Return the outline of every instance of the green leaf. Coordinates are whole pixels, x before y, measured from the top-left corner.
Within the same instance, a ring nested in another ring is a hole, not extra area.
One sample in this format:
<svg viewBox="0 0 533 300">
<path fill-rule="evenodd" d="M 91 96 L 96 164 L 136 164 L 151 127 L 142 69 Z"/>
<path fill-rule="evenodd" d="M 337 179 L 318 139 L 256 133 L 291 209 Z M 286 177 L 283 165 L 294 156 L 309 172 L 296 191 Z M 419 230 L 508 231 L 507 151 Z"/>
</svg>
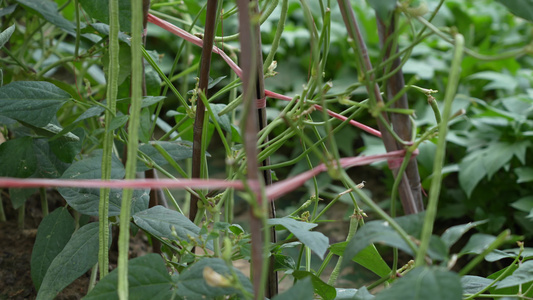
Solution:
<svg viewBox="0 0 533 300">
<path fill-rule="evenodd" d="M 58 191 L 73 208 L 82 213 L 91 216 L 98 216 L 99 203 L 100 199 L 100 189 L 92 188 L 59 188 Z M 67 179 L 101 179 L 101 173 L 102 151 L 94 151 L 92 156 L 83 159 L 72 164 L 63 174 L 60 178 Z M 143 190 L 135 190 L 133 194 L 132 203 L 132 214 L 136 212 L 144 210 L 148 207 L 149 195 L 149 189 Z M 120 214 L 120 210 L 122 198 L 122 190 L 118 189 L 112 189 L 110 193 L 109 216 L 115 216 Z M 123 179 L 125 174 L 124 167 L 118 158 L 112 155 L 111 166 L 111 179 Z"/>
<path fill-rule="evenodd" d="M 533 181 L 533 168 L 529 167 L 520 167 L 522 168 L 518 168 L 514 169 L 515 173 L 518 177 L 517 182 L 518 183 L 530 182 Z"/>
<path fill-rule="evenodd" d="M 176 211 L 168 209 L 162 206 L 155 206 L 149 209 L 141 211 L 133 215 L 133 219 L 136 225 L 156 237 L 171 240 L 176 240 L 176 237 L 172 233 L 173 229 L 179 240 L 190 241 L 189 237 L 197 239 L 200 233 L 200 228 L 182 214 Z M 210 249 L 212 249 L 212 241 L 206 245 Z"/>
<path fill-rule="evenodd" d="M 313 293 L 313 288 L 310 277 L 307 277 L 301 280 L 300 280 L 288 290 L 281 294 L 279 294 L 272 298 L 272 300 L 304 300 L 313 299 L 314 294 Z"/>
<path fill-rule="evenodd" d="M 442 241 L 444 242 L 447 247 L 448 248 L 449 248 L 459 240 L 459 238 L 471 229 L 477 226 L 482 224 L 487 223 L 487 220 L 481 220 L 483 221 L 472 222 L 465 224 L 453 226 L 447 229 L 441 236 Z"/>
<path fill-rule="evenodd" d="M 352 260 L 376 274 L 381 277 L 384 277 L 390 274 L 391 269 L 383 259 L 377 250 L 374 245 L 371 244 L 359 252 Z M 341 242 L 330 246 L 330 251 L 335 254 L 342 257 L 348 242 Z"/>
<path fill-rule="evenodd" d="M 50 123 L 59 109 L 71 96 L 61 89 L 50 83 L 42 81 L 17 81 L 4 86 L 0 88 L 0 114 L 7 117 L 30 124 L 37 127 L 42 127 Z"/>
<path fill-rule="evenodd" d="M 231 278 L 233 272 L 236 274 L 239 281 L 245 290 L 252 294 L 253 294 L 253 288 L 249 279 L 237 269 L 233 267 L 231 270 L 223 260 L 216 258 L 204 258 L 197 262 L 180 274 L 178 278 L 177 285 L 178 285 L 177 294 L 182 297 L 190 299 L 215 299 L 213 298 L 229 295 L 238 295 L 242 294 L 239 290 L 230 286 L 224 287 L 212 286 L 208 284 L 204 278 L 204 268 L 208 267 L 226 278 Z"/>
<path fill-rule="evenodd" d="M 371 300 L 375 298 L 375 296 L 371 294 L 370 293 L 364 285 L 363 287 L 358 290 L 352 299 L 353 300 Z"/>
<path fill-rule="evenodd" d="M 79 2 L 82 6 L 86 13 L 92 17 L 104 23 L 109 24 L 109 5 L 108 0 L 80 0 Z M 131 5 L 129 0 L 119 0 L 119 20 L 120 30 L 126 32 L 131 32 Z"/>
<path fill-rule="evenodd" d="M 170 292 L 173 283 L 163 260 L 160 255 L 151 253 L 144 256 L 135 258 L 128 261 L 128 281 L 129 299 L 165 299 L 164 295 Z M 105 299 L 118 299 L 118 269 L 115 269 L 101 280 L 84 298 L 88 300 Z"/>
<path fill-rule="evenodd" d="M 294 271 L 292 275 L 297 279 L 300 280 L 305 278 L 310 277 L 313 285 L 314 291 L 318 295 L 327 300 L 331 299 L 335 299 L 336 295 L 336 291 L 335 288 L 329 285 L 323 281 L 317 276 L 310 272 L 306 271 Z"/>
<path fill-rule="evenodd" d="M 286 217 L 284 218 L 269 219 L 268 222 L 269 225 L 280 225 L 284 227 L 289 231 L 295 235 L 300 241 L 308 247 L 316 254 L 322 259 L 329 245 L 329 240 L 323 233 L 310 231 L 313 228 L 317 226 L 317 224 L 310 223 L 299 221 Z"/>
<path fill-rule="evenodd" d="M 85 273 L 96 264 L 98 256 L 98 248 L 99 244 L 98 237 L 98 222 L 87 224 L 74 233 L 72 237 L 61 252 L 57 255 L 50 265 L 42 282 L 41 287 L 37 295 L 37 300 L 52 299 L 67 286 L 76 279 Z"/>
<path fill-rule="evenodd" d="M 459 253 L 460 255 L 471 254 L 479 254 L 482 252 L 496 240 L 496 237 L 491 235 L 478 233 L 473 235 L 472 235 L 467 243 Z"/>
<path fill-rule="evenodd" d="M 31 277 L 37 291 L 39 290 L 44 277 L 49 267 L 53 260 L 63 249 L 71 237 L 75 229 L 75 222 L 66 207 L 60 207 L 55 210 L 44 218 L 39 225 L 35 241 L 32 252 L 31 261 Z"/>
<path fill-rule="evenodd" d="M 13 25 L 7 28 L 7 29 L 0 33 L 0 49 L 2 48 L 7 41 L 9 41 L 9 40 L 15 29 L 15 25 L 13 23 Z"/>
<path fill-rule="evenodd" d="M 514 143 L 498 142 L 489 146 L 483 154 L 484 158 L 483 159 L 488 178 L 490 180 L 492 176 L 506 164 L 511 160 L 514 154 L 514 150 L 521 147 L 517 147 Z"/>
<path fill-rule="evenodd" d="M 37 159 L 37 169 L 33 176 L 37 177 L 46 178 L 56 178 L 60 177 L 69 166 L 68 164 L 60 160 L 53 152 L 51 148 L 49 143 L 44 139 L 34 139 L 34 152 Z M 76 155 L 71 153 L 62 153 L 65 157 L 69 155 Z"/>
<path fill-rule="evenodd" d="M 533 261 L 529 260 L 521 264 L 513 273 L 513 274 L 505 278 L 496 285 L 498 289 L 508 287 L 516 286 L 522 284 L 528 283 L 533 281 Z"/>
<path fill-rule="evenodd" d="M 484 85 L 483 90 L 502 89 L 507 90 L 511 92 L 515 90 L 518 85 L 518 81 L 513 77 L 509 75 L 503 73 L 491 71 L 482 71 L 484 72 L 479 72 L 472 75 L 467 78 L 470 79 L 478 79 L 487 80 L 491 83 Z"/>
<path fill-rule="evenodd" d="M 480 291 L 493 282 L 493 280 L 478 276 L 476 276 L 466 275 L 461 278 L 461 282 L 463 289 L 463 293 L 468 294 L 474 294 Z"/>
<path fill-rule="evenodd" d="M 381 20 L 386 21 L 387 21 L 389 16 L 391 12 L 393 12 L 396 6 L 396 1 L 394 0 L 367 0 L 367 1 L 372 8 L 376 11 L 376 13 Z"/>
<path fill-rule="evenodd" d="M 26 178 L 32 175 L 37 170 L 37 159 L 34 150 L 33 138 L 28 137 L 22 137 L 3 142 L 0 146 L 0 177 L 9 177 Z"/>
<path fill-rule="evenodd" d="M 529 213 L 533 208 L 533 195 L 531 196 L 529 196 L 523 197 L 516 201 L 512 203 L 511 204 L 512 207 L 518 210 Z"/>
<path fill-rule="evenodd" d="M 59 27 L 72 34 L 75 34 L 75 30 L 76 28 L 73 23 L 64 18 L 58 11 L 57 5 L 55 2 L 47 0 L 18 0 L 16 1 L 25 7 L 29 8 L 49 22 Z"/>
<path fill-rule="evenodd" d="M 419 267 L 410 271 L 403 277 L 394 282 L 389 289 L 384 290 L 376 295 L 376 300 L 403 299 L 420 299 L 443 300 L 458 300 L 462 299 L 462 287 L 459 275 L 443 268 L 435 267 Z"/>
<path fill-rule="evenodd" d="M 165 158 L 153 145 L 157 145 L 162 147 L 170 156 L 174 161 L 178 161 L 193 157 L 192 156 L 192 143 L 185 141 L 152 141 L 147 144 L 141 144 L 139 147 L 139 151 L 140 151 L 148 156 L 157 164 L 161 166 L 167 165 L 169 162 Z M 137 167 L 138 170 L 145 170 L 150 169 L 141 161 L 139 161 Z"/>
<path fill-rule="evenodd" d="M 18 5 L 17 4 L 13 4 L 5 7 L 0 8 L 0 17 L 3 17 L 10 14 L 14 12 Z"/>
<path fill-rule="evenodd" d="M 122 115 L 120 116 L 114 117 L 111 121 L 111 122 L 108 129 L 110 132 L 115 130 L 125 125 L 127 122 L 129 118 L 129 115 Z"/>
<path fill-rule="evenodd" d="M 37 192 L 37 188 L 28 189 L 20 188 L 9 188 L 9 193 L 11 202 L 14 209 L 17 209 L 21 207 L 33 194 Z"/>
<path fill-rule="evenodd" d="M 496 0 L 501 3 L 508 8 L 509 11 L 515 15 L 525 19 L 529 21 L 533 21 L 533 0 L 513 0 L 511 1 L 507 0 Z"/>
<path fill-rule="evenodd" d="M 279 254 L 273 254 L 274 256 L 274 270 L 277 271 L 282 271 L 286 273 L 287 274 L 291 274 L 293 270 L 297 269 L 296 268 L 296 264 L 292 257 L 290 256 Z"/>
<path fill-rule="evenodd" d="M 68 138 L 63 138 L 71 134 L 77 137 L 84 135 L 84 131 L 82 128 L 78 128 L 72 132 L 74 133 L 68 133 L 64 136 L 62 136 L 56 139 L 49 141 L 50 150 L 54 153 L 56 157 L 62 161 L 67 163 L 71 163 L 74 159 L 81 151 L 83 141 L 80 137 L 76 142 L 76 140 L 72 140 Z"/>
<path fill-rule="evenodd" d="M 485 167 L 484 159 L 483 155 L 469 155 L 469 157 L 464 159 L 459 165 L 459 182 L 463 190 L 464 190 L 468 197 L 470 197 L 474 189 L 482 178 L 487 174 Z"/>
</svg>

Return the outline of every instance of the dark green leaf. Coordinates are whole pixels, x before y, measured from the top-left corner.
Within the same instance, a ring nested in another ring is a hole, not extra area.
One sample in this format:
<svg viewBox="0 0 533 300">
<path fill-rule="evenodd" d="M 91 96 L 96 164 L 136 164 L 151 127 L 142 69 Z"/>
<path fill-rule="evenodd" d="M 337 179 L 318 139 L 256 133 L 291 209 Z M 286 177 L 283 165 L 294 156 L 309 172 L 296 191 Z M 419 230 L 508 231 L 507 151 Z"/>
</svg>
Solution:
<svg viewBox="0 0 533 300">
<path fill-rule="evenodd" d="M 514 169 L 515 173 L 518 177 L 517 182 L 518 183 L 530 182 L 533 181 L 533 168 L 529 167 L 520 167 L 522 168 L 518 168 Z"/>
<path fill-rule="evenodd" d="M 208 284 L 204 277 L 204 269 L 207 267 L 211 269 L 225 278 L 231 278 L 233 272 L 235 273 L 243 288 L 251 294 L 253 294 L 253 289 L 249 279 L 237 269 L 230 270 L 226 263 L 222 260 L 217 258 L 204 258 L 197 262 L 180 274 L 177 284 L 178 286 L 177 292 L 179 296 L 190 299 L 213 299 L 217 297 L 228 295 L 240 295 L 240 291 L 237 289 L 230 286 L 226 286 L 221 282 L 215 279 L 214 282 L 224 286 L 214 286 Z"/>
<path fill-rule="evenodd" d="M 513 273 L 513 274 L 505 278 L 496 285 L 498 289 L 508 287 L 516 286 L 520 284 L 524 284 L 533 281 L 533 261 L 529 260 L 521 264 Z"/>
<path fill-rule="evenodd" d="M 466 275 L 461 278 L 461 282 L 463 289 L 463 293 L 468 294 L 474 294 L 480 291 L 493 282 L 493 280 L 482 277 Z"/>
<path fill-rule="evenodd" d="M 9 41 L 9 39 L 13 33 L 15 29 L 15 25 L 13 23 L 13 25 L 7 28 L 7 29 L 0 33 L 0 49 L 2 48 L 7 41 Z"/>
<path fill-rule="evenodd" d="M 322 259 L 329 245 L 329 240 L 323 233 L 310 231 L 313 228 L 317 226 L 317 224 L 310 223 L 299 221 L 285 217 L 287 218 L 283 218 L 269 219 L 268 222 L 269 225 L 280 225 L 284 227 L 296 236 L 301 242 L 307 246 L 316 254 Z"/>
<path fill-rule="evenodd" d="M 18 5 L 17 4 L 13 4 L 2 8 L 0 8 L 0 17 L 3 17 L 12 13 L 13 13 Z"/>
<path fill-rule="evenodd" d="M 441 238 L 445 245 L 449 248 L 458 241 L 461 236 L 471 229 L 479 225 L 483 224 L 487 222 L 487 220 L 481 220 L 483 221 L 472 222 L 465 224 L 453 226 L 449 228 L 442 234 Z"/>
<path fill-rule="evenodd" d="M 73 23 L 70 22 L 61 15 L 58 11 L 57 5 L 55 2 L 47 0 L 18 0 L 16 1 L 25 7 L 29 8 L 49 22 L 59 27 L 72 34 L 75 34 L 75 30 L 76 28 Z"/>
<path fill-rule="evenodd" d="M 160 255 L 151 253 L 141 257 L 134 258 L 128 262 L 128 281 L 129 299 L 165 299 L 164 295 L 169 292 L 172 285 L 172 281 L 164 262 Z M 118 299 L 118 268 L 110 273 L 95 286 L 84 299 L 90 300 L 103 299 Z"/>
<path fill-rule="evenodd" d="M 65 102 L 71 98 L 69 94 L 50 83 L 41 81 L 17 81 L 4 86 L 0 88 L 0 115 L 28 123 L 37 127 L 42 127 L 50 123 L 59 109 Z"/>
<path fill-rule="evenodd" d="M 68 164 L 60 160 L 51 150 L 48 142 L 44 139 L 34 139 L 34 152 L 37 159 L 37 169 L 34 175 L 35 177 L 48 178 L 56 178 L 60 177 L 69 166 Z M 73 154 L 71 153 L 64 153 L 65 156 Z"/>
<path fill-rule="evenodd" d="M 164 141 L 153 141 L 148 144 L 141 144 L 139 147 L 139 151 L 140 151 L 148 156 L 157 164 L 161 166 L 167 165 L 169 162 L 165 158 L 153 145 L 157 145 L 164 149 L 170 156 L 174 161 L 178 161 L 192 157 L 192 143 L 185 141 L 174 141 L 170 142 Z M 142 161 L 139 161 L 137 165 L 137 169 L 141 171 L 149 169 Z"/>
<path fill-rule="evenodd" d="M 109 34 L 109 26 L 108 24 L 100 23 L 92 23 L 88 25 L 91 27 L 99 33 L 103 35 L 108 36 Z M 119 40 L 129 45 L 131 44 L 131 37 L 130 37 L 122 32 L 119 32 Z M 90 27 L 84 27 L 86 28 L 82 29 L 82 33 L 92 33 L 88 28 Z"/>
<path fill-rule="evenodd" d="M 310 272 L 306 271 L 294 271 L 292 275 L 297 279 L 300 280 L 305 278 L 310 277 L 313 285 L 314 291 L 318 295 L 327 300 L 331 299 L 335 299 L 336 295 L 336 291 L 335 288 L 322 281 L 319 277 Z"/>
<path fill-rule="evenodd" d="M 86 13 L 92 17 L 104 23 L 109 24 L 109 5 L 108 0 L 80 0 L 79 2 L 82 6 Z M 119 19 L 120 29 L 121 31 L 130 32 L 131 30 L 131 5 L 129 0 L 119 0 L 119 12 L 120 10 Z"/>
<path fill-rule="evenodd" d="M 304 300 L 313 299 L 313 288 L 310 277 L 307 277 L 301 280 L 300 280 L 293 286 L 288 290 L 281 294 L 275 296 L 271 300 Z"/>
<path fill-rule="evenodd" d="M 459 182 L 462 188 L 466 193 L 469 198 L 472 192 L 479 182 L 487 173 L 485 166 L 483 155 L 476 154 L 478 155 L 472 155 L 462 161 L 459 166 Z"/>
<path fill-rule="evenodd" d="M 9 188 L 9 193 L 11 202 L 14 209 L 17 209 L 21 207 L 33 194 L 37 192 L 36 188 L 31 189 L 15 188 Z"/>
<path fill-rule="evenodd" d="M 200 231 L 200 228 L 183 215 L 176 211 L 168 209 L 162 206 L 156 206 L 149 209 L 134 214 L 133 217 L 135 224 L 144 230 L 156 237 L 171 240 L 176 240 L 176 237 L 172 233 L 173 229 L 179 240 L 190 241 L 189 237 L 198 239 Z M 212 248 L 212 243 L 208 243 L 208 248 Z"/>
<path fill-rule="evenodd" d="M 5 177 L 12 177 L 25 178 L 30 176 L 37 170 L 37 159 L 34 150 L 33 139 L 29 137 L 22 137 L 3 142 L 0 146 L 0 176 Z"/>
<path fill-rule="evenodd" d="M 518 210 L 529 213 L 533 208 L 533 196 L 525 196 L 527 197 L 523 197 L 516 201 L 512 203 L 511 204 L 512 207 Z"/>
<path fill-rule="evenodd" d="M 525 19 L 529 21 L 533 21 L 533 0 L 498 0 L 498 1 L 507 7 L 511 13 L 515 14 L 515 15 Z"/>
<path fill-rule="evenodd" d="M 120 115 L 122 116 L 118 116 L 112 119 L 108 129 L 110 132 L 115 130 L 125 125 L 127 122 L 129 118 L 129 115 Z"/>
<path fill-rule="evenodd" d="M 96 264 L 98 256 L 98 223 L 89 223 L 81 228 L 72 235 L 72 237 L 61 252 L 57 255 L 50 265 L 43 280 L 36 299 L 53 299 L 62 290 L 72 282 L 86 272 Z"/>
<path fill-rule="evenodd" d="M 355 300 L 371 300 L 375 298 L 375 296 L 371 294 L 370 293 L 364 285 L 363 287 L 358 290 L 355 295 L 352 299 Z"/>
<path fill-rule="evenodd" d="M 391 269 L 383 259 L 377 250 L 374 245 L 369 245 L 357 254 L 352 260 L 356 262 L 381 277 L 388 276 L 386 275 L 390 274 Z M 336 255 L 343 256 L 346 246 L 349 242 L 341 242 L 330 246 L 330 251 Z"/>
<path fill-rule="evenodd" d="M 405 299 L 420 299 L 443 300 L 458 300 L 462 299 L 462 287 L 460 277 L 455 273 L 439 267 L 419 267 L 410 271 L 403 277 L 394 282 L 389 289 L 384 290 L 376 295 L 376 300 Z"/>
<path fill-rule="evenodd" d="M 39 225 L 35 242 L 33 247 L 31 261 L 31 277 L 37 291 L 39 290 L 44 277 L 49 267 L 53 260 L 63 249 L 71 237 L 75 229 L 75 224 L 74 220 L 66 207 L 60 207 L 45 217 L 43 219 Z"/>
<path fill-rule="evenodd" d="M 209 89 L 213 88 L 217 84 L 225 78 L 226 78 L 226 76 L 222 76 L 220 77 L 219 77 L 215 79 L 209 78 L 208 89 Z"/>
<path fill-rule="evenodd" d="M 466 254 L 479 254 L 482 252 L 496 240 L 496 237 L 491 235 L 478 233 L 473 235 L 472 236 L 467 243 L 460 252 L 459 254 L 463 255 Z"/>
<path fill-rule="evenodd" d="M 374 9 L 381 20 L 386 21 L 387 21 L 390 14 L 395 9 L 396 5 L 396 1 L 394 0 L 367 0 L 367 1 L 370 5 Z"/>
<path fill-rule="evenodd" d="M 73 208 L 84 214 L 92 216 L 97 216 L 98 212 L 100 196 L 100 189 L 91 188 L 59 188 L 58 191 Z M 72 164 L 64 173 L 60 178 L 69 179 L 101 179 L 102 151 L 95 151 L 92 156 L 83 159 Z M 148 207 L 149 195 L 149 190 L 135 190 L 132 199 L 132 213 L 144 210 Z M 109 216 L 115 216 L 120 214 L 120 210 L 122 198 L 122 190 L 118 189 L 112 189 L 110 195 Z M 125 174 L 124 167 L 118 158 L 112 155 L 111 166 L 111 179 L 123 179 Z"/>
<path fill-rule="evenodd" d="M 282 271 L 286 273 L 287 274 L 291 274 L 293 270 L 297 269 L 296 268 L 296 264 L 292 257 L 280 254 L 273 254 L 274 256 L 274 270 L 277 271 Z"/>
<path fill-rule="evenodd" d="M 49 141 L 50 150 L 54 153 L 56 157 L 62 161 L 67 163 L 71 163 L 74 159 L 81 151 L 83 140 L 79 138 L 77 141 L 62 137 Z M 72 132 L 73 135 L 78 137 L 84 135 L 84 131 L 82 128 L 78 128 Z M 71 133 L 67 133 L 65 136 L 69 135 Z"/>
</svg>

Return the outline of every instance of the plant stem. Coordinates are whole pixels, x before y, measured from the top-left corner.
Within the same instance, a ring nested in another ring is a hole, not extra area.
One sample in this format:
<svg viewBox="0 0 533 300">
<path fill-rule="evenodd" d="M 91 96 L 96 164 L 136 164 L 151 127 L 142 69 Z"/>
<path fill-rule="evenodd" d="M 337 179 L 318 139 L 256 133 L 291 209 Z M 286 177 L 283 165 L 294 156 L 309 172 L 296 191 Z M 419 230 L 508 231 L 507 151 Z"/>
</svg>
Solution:
<svg viewBox="0 0 533 300">
<path fill-rule="evenodd" d="M 463 55 L 464 45 L 464 37 L 458 33 L 455 37 L 455 49 L 444 100 L 444 108 L 441 121 L 439 125 L 439 135 L 437 147 L 434 160 L 433 172 L 427 210 L 422 231 L 419 251 L 416 253 L 415 266 L 421 266 L 425 261 L 425 257 L 433 230 L 433 227 L 436 216 L 442 178 L 442 168 L 444 164 L 446 149 L 446 138 L 453 100 L 455 97 L 460 77 L 460 69 Z"/>
<path fill-rule="evenodd" d="M 252 24 L 251 20 L 250 5 L 255 13 L 258 5 L 256 1 L 242 0 L 238 0 L 237 5 L 239 10 L 239 14 L 241 53 L 241 59 L 242 71 L 244 111 L 242 124 L 243 138 L 247 160 L 247 176 L 246 183 L 251 206 L 250 213 L 251 251 L 251 257 L 253 272 L 252 280 L 255 293 L 255 299 L 264 299 L 265 291 L 265 282 L 267 278 L 266 272 L 269 261 L 267 258 L 267 252 L 269 247 L 264 247 L 263 234 L 263 230 L 265 223 L 265 213 L 267 209 L 268 202 L 265 195 L 264 186 L 259 174 L 259 163 L 257 159 L 257 143 L 258 123 L 256 103 L 253 99 L 257 92 L 256 88 L 257 72 L 257 49 L 254 49 L 258 43 L 254 40 L 260 38 L 256 33 L 258 24 Z M 265 229 L 265 244 L 268 244 L 270 231 Z"/>
<path fill-rule="evenodd" d="M 202 94 L 207 95 L 209 79 L 209 72 L 211 64 L 211 54 L 213 49 L 216 26 L 218 0 L 207 0 L 206 21 L 200 66 L 200 72 L 198 90 L 199 98 Z M 191 177 L 194 178 L 202 178 L 202 171 L 206 165 L 201 162 L 205 160 L 205 154 L 202 150 L 206 146 L 202 143 L 206 137 L 203 133 L 204 132 L 205 114 L 206 108 L 204 102 L 198 98 L 196 108 L 196 114 L 194 123 L 193 138 L 192 172 Z M 198 197 L 192 195 L 190 204 L 189 217 L 191 221 L 195 220 L 198 210 Z"/>
<path fill-rule="evenodd" d="M 103 141 L 102 168 L 101 179 L 106 180 L 111 179 L 111 164 L 113 144 L 114 133 L 110 128 L 111 123 L 116 113 L 116 103 L 118 90 L 119 60 L 119 39 L 118 41 L 119 25 L 118 15 L 119 13 L 118 0 L 113 1 L 109 1 L 109 11 L 110 29 L 109 36 L 109 60 L 107 85 L 107 108 L 105 112 L 105 131 Z M 98 257 L 99 263 L 100 279 L 104 278 L 109 272 L 109 257 L 109 221 L 108 219 L 110 188 L 100 188 L 99 216 L 99 253 Z"/>
<path fill-rule="evenodd" d="M 18 229 L 22 230 L 24 229 L 25 213 L 25 204 L 22 204 L 18 209 Z"/>
<path fill-rule="evenodd" d="M 143 40 L 142 36 L 143 26 L 143 2 L 132 0 L 131 3 L 132 14 L 131 25 L 132 30 L 131 47 L 131 73 L 131 98 L 130 117 L 128 127 L 128 131 L 129 137 L 127 145 L 127 152 L 126 171 L 125 179 L 135 179 L 136 167 L 141 106 L 142 97 L 143 71 L 143 61 L 142 46 Z M 119 251 L 118 266 L 118 294 L 120 299 L 124 300 L 128 299 L 128 258 L 130 229 L 131 205 L 133 189 L 124 189 L 123 191 L 120 215 Z"/>
<path fill-rule="evenodd" d="M 4 210 L 2 195 L 2 190 L 0 190 L 0 222 L 6 222 L 6 216 Z"/>
<path fill-rule="evenodd" d="M 46 190 L 45 188 L 40 188 L 39 190 L 40 196 L 41 206 L 43 217 L 45 217 L 49 214 L 49 210 L 48 206 Z"/>
</svg>

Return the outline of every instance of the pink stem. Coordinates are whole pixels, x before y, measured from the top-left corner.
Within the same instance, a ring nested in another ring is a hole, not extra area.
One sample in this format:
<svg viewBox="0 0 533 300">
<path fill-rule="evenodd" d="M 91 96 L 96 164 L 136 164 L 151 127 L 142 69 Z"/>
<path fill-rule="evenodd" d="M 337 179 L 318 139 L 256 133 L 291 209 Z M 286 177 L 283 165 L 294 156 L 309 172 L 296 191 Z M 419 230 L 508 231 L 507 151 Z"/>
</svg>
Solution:
<svg viewBox="0 0 533 300">
<path fill-rule="evenodd" d="M 245 188 L 241 181 L 231 181 L 212 179 L 207 180 L 203 179 L 147 179 L 119 180 L 75 179 L 50 179 L 28 178 L 18 178 L 0 177 L 0 187 L 23 188 L 48 187 L 66 187 L 89 188 L 100 188 L 104 187 L 115 188 L 132 188 L 136 189 L 145 188 L 152 188 L 156 189 L 161 188 L 210 188 L 214 189 L 221 188 L 233 188 L 241 190 Z M 267 198 L 271 201 L 278 198 L 302 185 L 308 180 L 327 169 L 323 163 L 316 167 L 294 177 L 277 182 L 266 188 Z M 364 165 L 386 160 L 401 163 L 405 154 L 405 150 L 399 150 L 377 155 L 341 158 L 339 168 L 347 168 Z M 414 157 L 418 154 L 418 150 L 413 153 Z"/>
<path fill-rule="evenodd" d="M 203 43 L 203 40 L 176 26 L 155 16 L 148 14 L 148 21 L 198 46 L 202 47 Z M 213 48 L 213 52 L 220 55 L 222 58 L 239 77 L 242 77 L 242 70 L 233 60 L 218 47 L 214 46 Z M 378 137 L 381 137 L 381 133 L 377 130 L 353 120 L 350 120 L 350 124 L 362 130 Z M 267 90 L 265 90 L 265 95 L 271 98 L 289 101 L 293 99 L 291 97 Z M 330 116 L 343 121 L 347 119 L 347 118 L 328 109 L 327 112 Z M 323 108 L 319 105 L 314 105 L 316 109 L 323 110 Z"/>
</svg>

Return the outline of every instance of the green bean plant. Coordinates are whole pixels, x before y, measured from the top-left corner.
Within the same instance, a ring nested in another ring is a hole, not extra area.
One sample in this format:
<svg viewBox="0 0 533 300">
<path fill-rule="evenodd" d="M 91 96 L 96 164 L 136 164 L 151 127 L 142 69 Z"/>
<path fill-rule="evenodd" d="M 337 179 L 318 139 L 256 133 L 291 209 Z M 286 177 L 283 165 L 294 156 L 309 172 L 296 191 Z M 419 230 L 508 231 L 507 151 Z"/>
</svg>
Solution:
<svg viewBox="0 0 533 300">
<path fill-rule="evenodd" d="M 533 47 L 525 41 L 513 41 L 511 49 L 477 49 L 476 35 L 457 17 L 483 5 L 458 1 L 238 0 L 173 1 L 163 0 L 5 0 L 0 3 L 1 30 L 0 37 L 0 184 L 18 215 L 19 228 L 23 228 L 27 201 L 38 189 L 43 216 L 33 248 L 30 272 L 38 299 L 53 299 L 76 279 L 90 271 L 90 279 L 83 299 L 418 299 L 533 298 L 532 253 L 524 236 L 501 225 L 485 229 L 494 222 L 481 204 L 482 218 L 448 222 L 445 229 L 436 225 L 447 194 L 449 174 L 458 171 L 458 182 L 468 198 L 484 177 L 490 178 L 516 156 L 522 167 L 516 171 L 521 182 L 531 181 L 531 168 L 526 167 L 526 153 L 531 151 L 530 128 L 531 72 L 505 76 L 478 66 L 477 62 L 517 61 L 516 69 L 527 69 Z M 515 36 L 524 37 L 531 32 L 533 2 L 480 1 L 520 28 Z M 391 184 L 378 187 L 366 183 L 373 179 L 354 172 L 369 164 L 379 165 Z M 490 80 L 493 90 L 507 90 L 493 102 L 473 96 L 475 80 Z M 130 259 L 131 235 L 145 234 L 152 252 Z M 515 134 L 503 141 L 485 134 L 503 126 L 512 126 Z M 524 193 L 512 206 L 524 213 L 531 211 L 531 196 Z M 46 189 L 52 187 L 63 205 L 50 212 Z M 346 283 L 346 272 L 366 269 L 367 280 Z M 324 224 L 342 224 L 342 239 L 329 237 Z M 388 189 L 385 203 L 371 194 L 376 189 Z M 349 209 L 346 220 L 332 218 L 333 211 Z M 519 97 L 502 80 L 521 85 Z M 117 265 L 109 260 L 112 251 L 118 251 Z M 237 268 L 238 260 L 249 262 L 249 268 Z M 0 222 L 7 222 L 1 201 Z M 492 265 L 497 270 L 486 274 L 484 265 Z M 458 159 L 457 146 L 468 148 Z M 477 115 L 464 111 L 468 102 Z M 362 152 L 354 146 L 365 142 Z"/>
</svg>

